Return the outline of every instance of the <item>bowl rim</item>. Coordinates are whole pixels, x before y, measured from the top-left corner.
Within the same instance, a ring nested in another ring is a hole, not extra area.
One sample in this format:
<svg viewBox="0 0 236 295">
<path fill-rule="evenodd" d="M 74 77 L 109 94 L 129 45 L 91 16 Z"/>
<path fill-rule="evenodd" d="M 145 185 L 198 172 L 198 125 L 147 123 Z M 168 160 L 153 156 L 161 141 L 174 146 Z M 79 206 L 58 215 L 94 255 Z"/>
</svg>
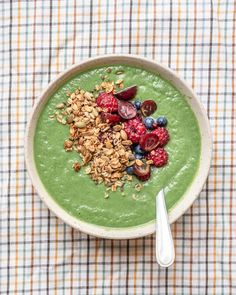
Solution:
<svg viewBox="0 0 236 295">
<path fill-rule="evenodd" d="M 73 65 L 61 73 L 52 81 L 46 87 L 38 98 L 33 107 L 27 122 L 25 137 L 25 159 L 27 171 L 36 190 L 42 200 L 53 213 L 62 220 L 74 228 L 91 235 L 102 238 L 113 239 L 129 239 L 142 237 L 154 233 L 155 229 L 155 220 L 149 222 L 141 225 L 123 228 L 112 228 L 91 224 L 78 219 L 65 211 L 49 194 L 44 187 L 38 175 L 34 159 L 34 154 L 33 150 L 35 129 L 40 112 L 50 96 L 64 82 L 78 73 L 101 65 L 116 64 L 136 65 L 137 66 L 158 74 L 177 88 L 182 93 L 189 98 L 188 102 L 197 119 L 201 136 L 201 151 L 199 167 L 192 182 L 185 193 L 173 207 L 169 213 L 169 219 L 170 223 L 175 222 L 193 203 L 200 193 L 205 183 L 209 173 L 212 154 L 212 137 L 210 125 L 205 109 L 195 93 L 189 85 L 175 72 L 166 66 L 150 59 L 136 55 L 130 54 L 111 54 L 107 55 L 103 55 L 87 59 L 79 63 Z M 193 110 L 192 104 L 197 108 Z"/>
</svg>

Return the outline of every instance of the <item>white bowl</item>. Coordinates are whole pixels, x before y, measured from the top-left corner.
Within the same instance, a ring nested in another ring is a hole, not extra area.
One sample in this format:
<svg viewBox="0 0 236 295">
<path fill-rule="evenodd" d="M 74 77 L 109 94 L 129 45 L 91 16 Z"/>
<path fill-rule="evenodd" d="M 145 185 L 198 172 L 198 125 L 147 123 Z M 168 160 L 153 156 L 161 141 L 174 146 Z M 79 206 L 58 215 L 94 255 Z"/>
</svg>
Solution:
<svg viewBox="0 0 236 295">
<path fill-rule="evenodd" d="M 103 66 L 111 64 L 124 64 L 139 67 L 152 72 L 160 74 L 163 78 L 171 82 L 181 93 L 190 98 L 188 102 L 196 117 L 200 128 L 201 140 L 201 152 L 199 168 L 193 181 L 178 203 L 173 207 L 169 213 L 169 219 L 172 224 L 175 221 L 190 207 L 201 191 L 208 175 L 210 166 L 212 149 L 212 137 L 209 122 L 204 108 L 191 88 L 174 72 L 170 69 L 156 62 L 139 56 L 131 55 L 106 55 L 93 58 L 72 66 L 61 74 L 47 86 L 35 104 L 27 124 L 25 143 L 25 156 L 27 169 L 33 184 L 40 197 L 53 212 L 66 223 L 83 232 L 99 237 L 113 239 L 127 239 L 136 238 L 152 234 L 155 230 L 155 225 L 154 220 L 138 226 L 126 228 L 109 228 L 95 225 L 84 222 L 72 216 L 60 207 L 48 193 L 44 187 L 38 175 L 35 163 L 33 150 L 34 136 L 37 121 L 42 110 L 49 97 L 65 82 L 77 73 L 99 66 Z"/>
</svg>

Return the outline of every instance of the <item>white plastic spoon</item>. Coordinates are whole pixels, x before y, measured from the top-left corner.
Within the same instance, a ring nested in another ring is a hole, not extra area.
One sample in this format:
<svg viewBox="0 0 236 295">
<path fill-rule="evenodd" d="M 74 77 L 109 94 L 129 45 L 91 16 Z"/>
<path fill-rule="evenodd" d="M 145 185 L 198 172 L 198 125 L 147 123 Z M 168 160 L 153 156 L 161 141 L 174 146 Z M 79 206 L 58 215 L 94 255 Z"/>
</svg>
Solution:
<svg viewBox="0 0 236 295">
<path fill-rule="evenodd" d="M 164 191 L 163 189 L 157 194 L 156 199 L 156 259 L 159 265 L 163 267 L 168 267 L 172 265 L 175 259 L 175 252 L 174 245 L 167 213 L 165 201 Z"/>
</svg>

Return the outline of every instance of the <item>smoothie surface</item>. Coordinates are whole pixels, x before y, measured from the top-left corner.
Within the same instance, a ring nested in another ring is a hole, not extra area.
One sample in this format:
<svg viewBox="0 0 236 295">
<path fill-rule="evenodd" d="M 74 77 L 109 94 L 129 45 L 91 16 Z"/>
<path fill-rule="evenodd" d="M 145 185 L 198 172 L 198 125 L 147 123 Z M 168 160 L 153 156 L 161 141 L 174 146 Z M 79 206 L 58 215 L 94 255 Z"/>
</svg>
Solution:
<svg viewBox="0 0 236 295">
<path fill-rule="evenodd" d="M 83 167 L 77 174 L 72 167 L 75 161 L 81 162 L 79 154 L 75 152 L 65 152 L 63 145 L 69 134 L 68 126 L 60 124 L 48 117 L 54 113 L 56 104 L 67 100 L 66 92 L 73 92 L 78 87 L 88 91 L 92 90 L 96 84 L 101 84 L 100 76 L 106 74 L 105 70 L 108 66 L 98 68 L 79 74 L 59 88 L 49 99 L 40 115 L 37 125 L 34 140 L 34 151 L 37 170 L 41 180 L 46 189 L 59 205 L 70 214 L 77 218 L 90 223 L 108 227 L 123 227 L 136 226 L 150 221 L 155 218 L 155 196 L 162 188 L 166 188 L 166 203 L 169 210 L 179 201 L 193 180 L 198 168 L 201 147 L 199 127 L 196 119 L 184 96 L 168 82 L 162 79 L 158 74 L 154 74 L 141 69 L 123 65 L 115 66 L 111 65 L 112 71 L 109 75 L 110 80 L 115 81 L 119 79 L 124 79 L 124 86 L 127 87 L 135 84 L 139 87 L 136 99 L 143 101 L 147 99 L 155 100 L 158 106 L 157 111 L 151 117 L 165 116 L 168 120 L 168 129 L 171 139 L 165 148 L 169 155 L 169 162 L 164 168 L 152 169 L 151 179 L 143 183 L 143 188 L 139 193 L 134 187 L 139 181 L 134 177 L 131 183 L 126 183 L 124 187 L 124 196 L 118 191 L 110 193 L 108 199 L 103 198 L 107 188 L 103 184 L 97 185 L 86 175 Z M 114 73 L 119 70 L 125 72 L 119 76 Z"/>
</svg>

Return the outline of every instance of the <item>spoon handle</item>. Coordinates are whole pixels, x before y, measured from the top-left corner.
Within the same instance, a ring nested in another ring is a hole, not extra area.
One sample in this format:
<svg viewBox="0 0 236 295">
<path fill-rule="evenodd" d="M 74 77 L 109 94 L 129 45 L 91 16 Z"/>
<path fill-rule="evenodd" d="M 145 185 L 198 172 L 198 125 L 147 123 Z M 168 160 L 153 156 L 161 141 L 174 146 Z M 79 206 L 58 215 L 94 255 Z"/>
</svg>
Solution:
<svg viewBox="0 0 236 295">
<path fill-rule="evenodd" d="M 156 259 L 159 265 L 163 267 L 168 267 L 173 264 L 175 257 L 175 251 L 171 232 L 170 225 L 168 220 L 168 216 L 166 208 L 164 192 L 163 189 L 157 194 L 156 199 Z"/>
</svg>

